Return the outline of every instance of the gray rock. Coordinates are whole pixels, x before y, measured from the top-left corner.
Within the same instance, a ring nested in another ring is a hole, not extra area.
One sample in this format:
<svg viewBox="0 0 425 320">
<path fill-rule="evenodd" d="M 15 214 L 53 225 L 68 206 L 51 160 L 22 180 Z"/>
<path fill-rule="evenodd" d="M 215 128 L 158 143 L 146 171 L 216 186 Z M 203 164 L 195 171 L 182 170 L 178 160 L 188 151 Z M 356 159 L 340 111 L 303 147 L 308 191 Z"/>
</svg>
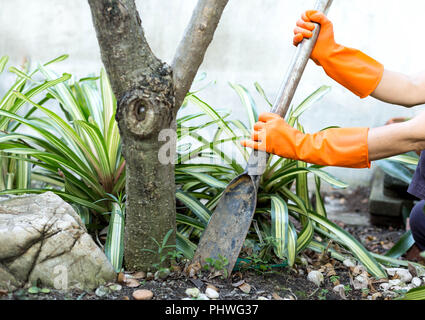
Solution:
<svg viewBox="0 0 425 320">
<path fill-rule="evenodd" d="M 368 286 L 368 280 L 365 276 L 361 275 L 359 275 L 355 277 L 353 281 L 353 286 L 355 290 L 364 289 L 366 289 Z"/>
<path fill-rule="evenodd" d="M 169 276 L 171 272 L 168 268 L 164 268 L 164 269 L 159 270 L 155 272 L 154 277 L 155 280 L 160 280 L 158 279 L 164 280 Z"/>
<path fill-rule="evenodd" d="M 414 277 L 413 279 L 412 277 L 411 283 L 414 287 L 418 287 L 422 284 L 422 280 L 418 277 Z"/>
<path fill-rule="evenodd" d="M 409 271 L 408 269 L 398 268 L 386 268 L 388 275 L 392 276 L 396 275 L 400 276 L 399 277 L 402 282 L 407 283 L 411 281 L 412 279 L 412 275 Z"/>
<path fill-rule="evenodd" d="M 343 262 L 344 266 L 349 267 L 355 267 L 356 265 L 357 264 L 350 259 L 345 259 Z"/>
<path fill-rule="evenodd" d="M 39 282 L 42 286 L 65 290 L 75 288 L 83 290 L 92 290 L 108 282 L 113 282 L 116 277 L 114 270 L 104 254 L 91 238 L 80 218 L 70 205 L 52 192 L 48 192 L 38 195 L 28 195 L 11 198 L 0 202 L 0 289 L 14 289 L 28 284 Z"/>
<path fill-rule="evenodd" d="M 103 286 L 98 287 L 95 291 L 95 294 L 99 297 L 103 297 L 110 293 L 111 291 L 111 289 L 107 287 Z"/>
<path fill-rule="evenodd" d="M 313 270 L 308 273 L 307 279 L 312 282 L 318 286 L 320 286 L 324 280 L 323 274 L 321 272 Z"/>
</svg>

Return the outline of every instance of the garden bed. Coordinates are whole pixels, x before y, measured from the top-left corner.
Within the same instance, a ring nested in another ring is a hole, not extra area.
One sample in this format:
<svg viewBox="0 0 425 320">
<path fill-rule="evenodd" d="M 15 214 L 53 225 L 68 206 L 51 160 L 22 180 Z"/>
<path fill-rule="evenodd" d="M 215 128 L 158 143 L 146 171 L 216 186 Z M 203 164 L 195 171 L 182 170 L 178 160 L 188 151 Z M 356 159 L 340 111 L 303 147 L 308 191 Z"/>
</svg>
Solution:
<svg viewBox="0 0 425 320">
<path fill-rule="evenodd" d="M 239 272 L 234 272 L 229 280 L 225 280 L 220 277 L 191 279 L 182 272 L 182 268 L 174 270 L 166 280 L 148 280 L 144 278 L 138 279 L 138 286 L 121 283 L 115 290 L 107 290 L 104 295 L 92 292 L 71 291 L 67 293 L 50 289 L 49 293 L 30 294 L 26 288 L 10 293 L 3 293 L 0 299 L 7 300 L 23 299 L 52 300 L 133 300 L 133 291 L 140 289 L 146 289 L 152 291 L 154 300 L 179 300 L 187 298 L 186 289 L 198 287 L 203 293 L 208 285 L 213 286 L 219 293 L 219 299 L 228 300 L 286 299 L 291 300 L 352 300 L 373 299 L 391 299 L 379 293 L 380 281 L 372 282 L 366 290 L 354 290 L 352 280 L 355 276 L 353 267 L 349 267 L 338 261 L 311 251 L 307 249 L 302 255 L 307 263 L 303 265 L 298 265 L 294 268 L 274 268 L 270 270 L 251 270 Z M 335 219 L 334 221 L 349 232 L 369 250 L 375 253 L 382 254 L 392 247 L 404 232 L 403 227 L 379 227 L 371 225 L 355 225 Z M 327 196 L 343 204 L 348 212 L 359 212 L 359 214 L 366 214 L 368 189 L 357 189 L 348 196 L 340 193 L 328 194 Z M 318 287 L 307 279 L 308 271 L 322 269 L 324 276 L 324 282 Z M 343 292 L 334 292 L 335 280 L 345 286 Z M 328 273 L 329 269 L 333 269 L 332 273 Z"/>
</svg>

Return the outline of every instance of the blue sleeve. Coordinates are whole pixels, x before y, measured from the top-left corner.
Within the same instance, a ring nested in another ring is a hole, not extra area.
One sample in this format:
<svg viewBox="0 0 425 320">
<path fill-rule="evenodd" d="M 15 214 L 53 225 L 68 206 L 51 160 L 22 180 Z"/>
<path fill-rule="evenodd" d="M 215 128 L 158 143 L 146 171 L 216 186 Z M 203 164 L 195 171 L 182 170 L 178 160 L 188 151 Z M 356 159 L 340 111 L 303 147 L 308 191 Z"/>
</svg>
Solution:
<svg viewBox="0 0 425 320">
<path fill-rule="evenodd" d="M 425 151 L 422 151 L 421 154 L 419 162 L 412 180 L 407 191 L 411 194 L 415 196 L 420 199 L 424 200 L 425 198 Z"/>
</svg>

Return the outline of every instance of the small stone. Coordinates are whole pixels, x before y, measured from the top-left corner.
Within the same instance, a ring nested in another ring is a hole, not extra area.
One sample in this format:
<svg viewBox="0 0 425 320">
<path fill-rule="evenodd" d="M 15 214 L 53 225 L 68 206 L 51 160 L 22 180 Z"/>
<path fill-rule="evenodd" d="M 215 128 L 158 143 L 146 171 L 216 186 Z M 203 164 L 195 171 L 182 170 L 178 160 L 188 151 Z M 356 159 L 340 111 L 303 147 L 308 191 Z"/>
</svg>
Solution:
<svg viewBox="0 0 425 320">
<path fill-rule="evenodd" d="M 206 296 L 211 299 L 218 299 L 219 297 L 219 293 L 215 290 L 209 287 L 208 287 L 205 292 Z"/>
<path fill-rule="evenodd" d="M 353 286 L 355 290 L 364 289 L 366 289 L 368 286 L 368 279 L 362 275 L 360 275 L 356 277 L 355 278 L 353 281 Z"/>
<path fill-rule="evenodd" d="M 96 296 L 100 297 L 104 297 L 105 296 L 109 293 L 110 293 L 110 289 L 104 286 L 99 286 L 101 287 L 98 287 L 95 291 Z"/>
<path fill-rule="evenodd" d="M 344 285 L 342 284 L 338 284 L 340 285 L 336 285 L 333 289 L 334 292 L 339 294 L 341 291 L 342 290 L 344 290 Z"/>
<path fill-rule="evenodd" d="M 117 282 L 120 283 L 124 283 L 126 278 L 124 273 L 122 272 L 120 272 L 117 277 Z"/>
<path fill-rule="evenodd" d="M 208 296 L 206 294 L 202 293 L 201 292 L 197 298 L 197 300 L 210 300 Z"/>
<path fill-rule="evenodd" d="M 386 270 L 389 276 L 398 276 L 401 281 L 405 283 L 407 283 L 411 281 L 413 277 L 412 276 L 408 269 L 398 268 L 387 268 Z"/>
<path fill-rule="evenodd" d="M 155 272 L 154 277 L 155 280 L 160 280 L 158 279 L 164 280 L 169 276 L 171 272 L 170 269 L 166 268 L 165 269 L 157 270 L 159 271 Z"/>
<path fill-rule="evenodd" d="M 385 291 L 389 289 L 391 285 L 390 284 L 385 282 L 386 283 L 381 283 L 380 286 L 381 289 Z"/>
<path fill-rule="evenodd" d="M 154 279 L 154 274 L 151 272 L 147 272 L 146 276 L 146 280 L 150 280 Z"/>
<path fill-rule="evenodd" d="M 355 262 L 354 262 L 350 259 L 345 259 L 343 262 L 344 266 L 349 267 L 354 267 L 356 266 Z"/>
<path fill-rule="evenodd" d="M 405 283 L 409 283 L 412 279 L 413 278 L 410 272 L 406 269 L 401 269 L 396 271 L 398 272 L 396 273 L 400 278 L 401 281 Z"/>
<path fill-rule="evenodd" d="M 323 274 L 318 271 L 310 271 L 308 274 L 307 279 L 312 282 L 318 286 L 322 285 L 321 284 L 324 280 Z"/>
<path fill-rule="evenodd" d="M 353 272 L 354 275 L 358 275 L 361 274 L 366 271 L 365 267 L 362 266 L 362 265 L 358 265 L 354 267 Z"/>
<path fill-rule="evenodd" d="M 418 287 L 422 284 L 422 280 L 418 277 L 414 277 L 413 279 L 412 277 L 411 283 L 414 287 Z"/>
<path fill-rule="evenodd" d="M 133 293 L 133 298 L 137 300 L 151 300 L 153 297 L 153 292 L 149 290 L 145 289 L 138 289 L 140 290 L 135 290 Z"/>
<path fill-rule="evenodd" d="M 200 290 L 197 288 L 187 288 L 185 292 L 189 297 L 196 298 L 200 295 Z"/>
<path fill-rule="evenodd" d="M 125 283 L 127 287 L 135 288 L 136 287 L 140 286 L 140 282 L 138 280 L 130 278 L 126 279 Z"/>
<path fill-rule="evenodd" d="M 395 279 L 393 280 L 389 280 L 389 282 L 388 282 L 390 286 L 390 287 L 397 286 L 401 283 L 401 280 L 399 279 Z"/>
<path fill-rule="evenodd" d="M 109 286 L 109 290 L 110 289 L 113 291 L 120 291 L 122 288 L 122 286 L 118 284 L 113 284 Z"/>
<path fill-rule="evenodd" d="M 266 297 L 261 296 L 256 299 L 258 300 L 270 300 Z"/>
<path fill-rule="evenodd" d="M 242 292 L 243 292 L 247 294 L 250 292 L 251 288 L 251 287 L 248 283 L 244 283 L 242 284 L 238 287 Z"/>
<path fill-rule="evenodd" d="M 146 273 L 144 271 L 141 271 L 137 272 L 133 274 L 132 273 L 132 278 L 137 279 L 144 279 L 146 277 Z"/>
</svg>

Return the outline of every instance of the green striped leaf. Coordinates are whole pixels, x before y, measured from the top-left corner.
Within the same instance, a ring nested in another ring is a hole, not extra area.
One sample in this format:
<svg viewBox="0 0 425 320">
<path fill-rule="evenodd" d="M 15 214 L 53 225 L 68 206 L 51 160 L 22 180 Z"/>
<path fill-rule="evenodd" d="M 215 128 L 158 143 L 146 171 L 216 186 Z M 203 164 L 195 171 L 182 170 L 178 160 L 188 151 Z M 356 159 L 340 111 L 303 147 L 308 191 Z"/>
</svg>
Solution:
<svg viewBox="0 0 425 320">
<path fill-rule="evenodd" d="M 116 272 L 120 272 L 122 268 L 124 249 L 124 232 L 125 212 L 124 206 L 122 206 L 118 203 L 114 202 L 112 204 L 112 209 L 108 229 L 107 236 L 104 249 L 105 250 L 105 254 L 111 263 L 114 268 Z"/>
<path fill-rule="evenodd" d="M 421 286 L 421 287 L 411 289 L 400 299 L 404 300 L 425 300 L 425 286 Z"/>
<path fill-rule="evenodd" d="M 238 95 L 243 106 L 245 107 L 246 113 L 248 115 L 249 127 L 250 128 L 252 129 L 254 125 L 258 120 L 258 113 L 256 104 L 252 97 L 248 91 L 244 86 L 237 84 L 233 84 L 229 82 L 229 84 L 235 91 Z"/>
<path fill-rule="evenodd" d="M 380 265 L 371 254 L 365 249 L 361 243 L 357 241 L 354 237 L 344 230 L 332 222 L 327 219 L 322 217 L 315 213 L 310 211 L 308 215 L 310 219 L 323 226 L 331 232 L 338 238 L 340 243 L 347 247 L 353 254 L 368 270 L 375 278 L 379 279 L 387 277 L 386 273 Z M 288 205 L 289 209 L 299 213 L 305 215 L 305 213 L 297 207 L 292 205 Z"/>
<path fill-rule="evenodd" d="M 212 214 L 209 209 L 206 208 L 200 201 L 181 190 L 177 190 L 176 193 L 176 198 L 186 205 L 186 207 L 190 209 L 200 220 L 203 224 L 207 225 Z"/>
<path fill-rule="evenodd" d="M 410 249 L 415 242 L 413 238 L 411 230 L 408 230 L 408 231 L 404 233 L 393 247 L 385 253 L 385 256 L 393 258 L 398 258 L 400 257 Z"/>
<path fill-rule="evenodd" d="M 194 243 L 193 243 L 186 237 L 179 232 L 177 232 L 176 237 L 176 246 L 178 251 L 182 252 L 183 255 L 188 259 L 193 259 L 194 253 L 197 247 Z"/>
<path fill-rule="evenodd" d="M 7 56 L 3 56 L 1 57 L 0 58 L 0 73 L 2 73 L 3 72 L 6 65 L 9 59 L 9 57 Z"/>
<path fill-rule="evenodd" d="M 280 197 L 276 195 L 270 196 L 271 202 L 271 227 L 272 235 L 275 240 L 275 245 L 274 250 L 277 256 L 281 259 L 288 255 L 287 248 L 288 250 L 288 227 L 289 223 L 288 218 L 288 208 L 286 202 Z"/>
<path fill-rule="evenodd" d="M 300 117 L 302 113 L 303 113 L 309 108 L 316 103 L 321 99 L 328 93 L 330 92 L 331 88 L 330 86 L 322 86 L 319 88 L 310 95 L 297 107 L 296 107 L 290 115 L 291 117 L 296 118 Z"/>
</svg>

